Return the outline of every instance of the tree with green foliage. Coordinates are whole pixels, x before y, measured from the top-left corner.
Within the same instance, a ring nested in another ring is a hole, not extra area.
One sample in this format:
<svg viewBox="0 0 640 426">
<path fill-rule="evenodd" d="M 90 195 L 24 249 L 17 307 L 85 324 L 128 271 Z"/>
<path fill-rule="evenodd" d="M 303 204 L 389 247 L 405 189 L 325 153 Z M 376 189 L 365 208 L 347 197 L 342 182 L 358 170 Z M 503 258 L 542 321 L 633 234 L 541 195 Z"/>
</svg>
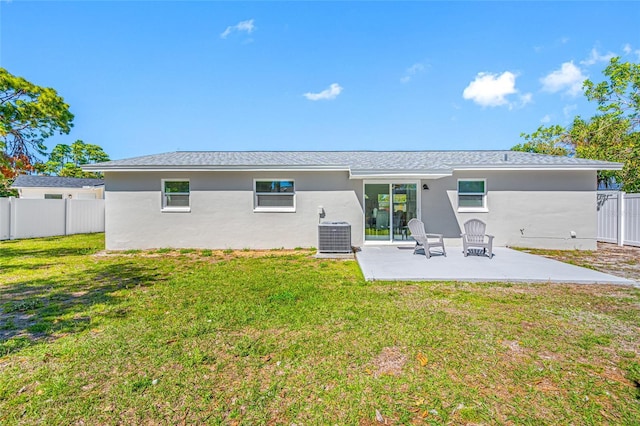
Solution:
<svg viewBox="0 0 640 426">
<path fill-rule="evenodd" d="M 623 62 L 617 57 L 612 59 L 603 72 L 608 79 L 597 84 L 588 79 L 584 83 L 584 93 L 588 100 L 597 102 L 599 113 L 587 120 L 577 116 L 571 125 L 566 128 L 556 125 L 546 127 L 541 126 L 532 134 L 521 134 L 526 143 L 515 145 L 512 150 L 535 152 L 556 155 L 573 155 L 582 158 L 620 162 L 624 164 L 623 171 L 601 171 L 598 175 L 598 181 L 608 186 L 617 182 L 625 192 L 640 192 L 640 64 Z"/>
<path fill-rule="evenodd" d="M 74 116 L 69 112 L 69 107 L 54 89 L 37 86 L 23 78 L 12 75 L 5 68 L 0 68 L 0 150 L 9 157 L 24 156 L 34 163 L 36 154 L 44 154 L 46 147 L 43 141 L 56 133 L 69 134 Z"/>
<path fill-rule="evenodd" d="M 629 125 L 629 121 L 625 119 L 620 119 L 609 114 L 593 116 L 588 122 L 580 117 L 575 118 L 569 130 L 570 138 L 574 141 L 576 157 L 619 162 L 624 164 L 622 171 L 609 171 L 603 170 L 598 173 L 598 182 L 608 187 L 619 184 L 624 191 L 631 192 L 640 192 L 640 181 L 637 176 L 638 162 L 637 153 L 634 160 L 633 152 L 638 150 L 638 138 L 640 134 L 631 130 Z"/>
<path fill-rule="evenodd" d="M 554 125 L 548 127 L 540 126 L 534 133 L 530 134 L 521 133 L 521 137 L 525 138 L 525 142 L 512 147 L 511 150 L 552 155 L 566 156 L 571 154 L 573 148 L 570 140 L 563 127 L 558 125 Z"/>
<path fill-rule="evenodd" d="M 14 196 L 15 198 L 18 194 L 18 191 L 14 189 L 10 188 L 13 181 L 12 179 L 7 179 L 4 175 L 0 174 L 0 197 L 9 197 Z"/>
<path fill-rule="evenodd" d="M 591 119 L 587 126 L 574 125 L 574 137 L 580 147 L 579 155 L 590 155 L 584 158 L 610 159 L 624 163 L 623 170 L 609 176 L 622 184 L 622 190 L 629 192 L 640 192 L 640 64 L 621 62 L 619 57 L 614 57 L 603 73 L 609 79 L 596 84 L 587 79 L 584 84 L 585 95 L 591 101 L 597 102 L 599 110 L 602 114 Z"/>
<path fill-rule="evenodd" d="M 34 171 L 35 167 L 27 157 L 23 155 L 19 155 L 11 157 L 0 151 L 0 197 L 17 196 L 19 191 L 10 188 L 16 176 L 22 173 L 29 173 Z"/>
<path fill-rule="evenodd" d="M 37 167 L 45 174 L 72 177 L 100 177 L 98 173 L 85 172 L 81 168 L 82 165 L 106 161 L 109 161 L 109 155 L 98 145 L 84 143 L 82 140 L 77 140 L 70 145 L 59 144 L 54 147 L 49 155 L 48 161 Z"/>
<path fill-rule="evenodd" d="M 14 76 L 5 69 L 0 66 L 0 196 L 16 195 L 15 191 L 9 188 L 15 176 L 20 172 L 31 171 L 36 163 L 38 154 L 43 155 L 47 149 L 43 141 L 56 133 L 69 134 L 74 116 L 69 112 L 69 107 L 54 89 L 41 87 L 34 84 L 21 77 Z"/>
<path fill-rule="evenodd" d="M 627 62 L 620 62 L 619 56 L 611 59 L 610 63 L 603 72 L 609 80 L 595 84 L 589 80 L 584 81 L 584 88 L 586 97 L 591 101 L 597 101 L 599 111 L 618 119 L 629 121 L 629 127 L 633 130 L 638 130 L 640 127 L 640 64 L 636 64 Z"/>
</svg>

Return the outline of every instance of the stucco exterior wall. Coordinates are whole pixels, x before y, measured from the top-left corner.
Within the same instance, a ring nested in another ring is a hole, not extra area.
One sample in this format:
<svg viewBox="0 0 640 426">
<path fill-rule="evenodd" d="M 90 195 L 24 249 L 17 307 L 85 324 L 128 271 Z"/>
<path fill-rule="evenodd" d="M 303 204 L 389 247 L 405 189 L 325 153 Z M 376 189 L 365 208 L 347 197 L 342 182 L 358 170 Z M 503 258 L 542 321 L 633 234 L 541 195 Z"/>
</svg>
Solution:
<svg viewBox="0 0 640 426">
<path fill-rule="evenodd" d="M 94 189 L 86 188 L 58 188 L 54 187 L 46 188 L 35 187 L 33 188 L 19 188 L 19 198 L 30 199 L 44 199 L 46 194 L 61 194 L 63 199 L 104 199 L 104 187 L 99 187 Z"/>
<path fill-rule="evenodd" d="M 163 247 L 186 248 L 225 248 L 240 249 L 244 248 L 261 249 L 274 248 L 317 247 L 317 226 L 320 221 L 348 221 L 352 227 L 352 244 L 358 246 L 362 244 L 363 211 L 361 206 L 362 190 L 362 181 L 349 180 L 347 172 L 157 172 L 106 172 L 105 176 L 106 184 L 106 248 L 112 250 L 159 248 Z M 295 179 L 296 212 L 254 212 L 254 179 Z M 186 179 L 190 180 L 190 212 L 163 212 L 161 208 L 161 179 Z M 320 205 L 324 209 L 325 217 L 320 219 L 318 212 Z"/>
<path fill-rule="evenodd" d="M 431 189 L 422 191 L 421 205 L 423 221 L 428 232 L 444 233 L 447 246 L 461 246 L 460 236 L 465 220 L 477 218 L 487 223 L 487 233 L 495 235 L 494 245 L 557 249 L 579 249 L 596 250 L 597 226 L 596 195 L 596 173 L 592 171 L 498 171 L 475 172 L 465 171 L 456 173 L 451 177 L 434 180 L 423 180 Z M 486 178 L 488 212 L 458 212 L 457 180 L 465 178 Z M 575 232 L 575 239 L 570 235 Z"/>
<path fill-rule="evenodd" d="M 158 248 L 162 247 L 255 249 L 307 247 L 317 247 L 317 226 L 320 221 L 346 221 L 351 224 L 352 244 L 357 247 L 363 245 L 363 180 L 349 179 L 347 172 L 109 172 L 105 173 L 106 185 L 106 248 L 112 250 Z M 597 232 L 596 191 L 596 175 L 594 171 L 519 171 L 456 172 L 452 177 L 420 181 L 420 187 L 426 183 L 430 190 L 420 190 L 420 213 L 428 232 L 444 233 L 447 246 L 460 246 L 463 223 L 470 218 L 479 218 L 487 223 L 487 232 L 495 236 L 494 245 L 560 249 L 595 249 Z M 253 179 L 295 179 L 296 211 L 291 213 L 254 211 Z M 458 212 L 457 180 L 463 178 L 486 178 L 488 212 Z M 190 179 L 191 212 L 162 212 L 161 179 Z M 326 217 L 319 219 L 318 206 L 323 206 Z"/>
</svg>

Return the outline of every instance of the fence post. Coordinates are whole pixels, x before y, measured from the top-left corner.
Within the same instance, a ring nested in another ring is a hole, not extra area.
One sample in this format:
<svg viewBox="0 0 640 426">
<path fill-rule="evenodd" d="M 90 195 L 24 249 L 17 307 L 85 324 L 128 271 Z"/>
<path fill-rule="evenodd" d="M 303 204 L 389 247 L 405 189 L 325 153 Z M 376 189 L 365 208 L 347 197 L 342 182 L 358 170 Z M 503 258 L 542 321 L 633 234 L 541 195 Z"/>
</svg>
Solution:
<svg viewBox="0 0 640 426">
<path fill-rule="evenodd" d="M 618 227 L 618 231 L 617 242 L 619 246 L 624 246 L 625 230 L 625 197 L 626 193 L 622 191 L 619 191 L 618 196 L 618 207 L 617 211 L 618 215 L 617 219 Z"/>
<path fill-rule="evenodd" d="M 14 197 L 9 197 L 10 208 L 9 219 L 9 240 L 13 240 L 15 238 L 16 230 L 17 215 L 16 214 L 16 198 Z"/>
<path fill-rule="evenodd" d="M 67 197 L 63 200 L 65 201 L 64 210 L 64 223 L 65 221 L 64 228 L 64 235 L 69 235 L 70 223 L 70 208 L 69 201 L 70 201 Z"/>
</svg>

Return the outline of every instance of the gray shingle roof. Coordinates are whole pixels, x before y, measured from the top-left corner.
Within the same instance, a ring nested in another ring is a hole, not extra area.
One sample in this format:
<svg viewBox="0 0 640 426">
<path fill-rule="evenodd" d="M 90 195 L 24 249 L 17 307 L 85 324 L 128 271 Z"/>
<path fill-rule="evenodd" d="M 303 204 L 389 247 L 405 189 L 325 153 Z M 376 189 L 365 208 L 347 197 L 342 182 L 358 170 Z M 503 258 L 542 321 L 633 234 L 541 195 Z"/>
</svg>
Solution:
<svg viewBox="0 0 640 426">
<path fill-rule="evenodd" d="M 19 175 L 13 182 L 12 187 L 16 188 L 39 187 L 49 187 L 72 188 L 81 188 L 87 186 L 97 186 L 104 185 L 104 179 L 81 178 L 50 176 L 28 175 Z"/>
<path fill-rule="evenodd" d="M 609 162 L 503 150 L 505 151 L 234 151 L 182 151 L 144 156 L 89 165 L 82 167 L 86 170 L 110 171 L 115 170 L 157 170 L 166 169 L 201 170 L 306 169 L 315 170 L 330 169 L 348 170 L 353 174 L 413 174 L 448 173 L 457 169 L 518 168 L 587 169 L 620 169 L 622 164 Z"/>
</svg>

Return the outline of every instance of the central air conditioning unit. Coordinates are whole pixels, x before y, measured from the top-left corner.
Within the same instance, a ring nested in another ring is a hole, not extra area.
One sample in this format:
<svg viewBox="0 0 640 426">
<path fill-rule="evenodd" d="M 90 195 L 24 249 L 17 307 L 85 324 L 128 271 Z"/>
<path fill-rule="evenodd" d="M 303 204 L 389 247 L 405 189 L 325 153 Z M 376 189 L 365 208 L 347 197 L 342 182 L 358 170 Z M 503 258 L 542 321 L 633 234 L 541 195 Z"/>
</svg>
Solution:
<svg viewBox="0 0 640 426">
<path fill-rule="evenodd" d="M 318 232 L 319 232 L 318 252 L 323 253 L 352 253 L 351 238 L 351 225 L 346 222 L 324 222 L 319 224 Z"/>
</svg>

